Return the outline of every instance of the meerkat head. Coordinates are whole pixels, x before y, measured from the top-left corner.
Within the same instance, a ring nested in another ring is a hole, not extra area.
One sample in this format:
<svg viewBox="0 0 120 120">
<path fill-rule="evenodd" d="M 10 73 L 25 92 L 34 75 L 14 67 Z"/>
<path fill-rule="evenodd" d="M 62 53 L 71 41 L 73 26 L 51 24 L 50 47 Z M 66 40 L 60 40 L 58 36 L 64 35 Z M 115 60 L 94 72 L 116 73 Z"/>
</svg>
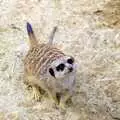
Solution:
<svg viewBox="0 0 120 120">
<path fill-rule="evenodd" d="M 75 65 L 75 61 L 73 57 L 68 56 L 64 56 L 64 57 L 59 58 L 52 62 L 52 63 L 48 69 L 48 74 L 53 77 L 57 79 L 63 78 L 69 75 L 70 75 L 70 74 L 75 72 L 75 67 L 76 69 Z"/>
</svg>

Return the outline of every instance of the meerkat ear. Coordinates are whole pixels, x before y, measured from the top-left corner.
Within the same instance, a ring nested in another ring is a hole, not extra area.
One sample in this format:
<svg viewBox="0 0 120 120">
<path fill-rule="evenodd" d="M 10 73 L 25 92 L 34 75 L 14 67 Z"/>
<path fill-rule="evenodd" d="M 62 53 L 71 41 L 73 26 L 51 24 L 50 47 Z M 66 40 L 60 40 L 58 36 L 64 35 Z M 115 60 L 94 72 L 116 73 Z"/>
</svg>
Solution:
<svg viewBox="0 0 120 120">
<path fill-rule="evenodd" d="M 49 72 L 51 75 L 51 76 L 55 77 L 54 70 L 51 68 L 49 68 Z"/>
<path fill-rule="evenodd" d="M 30 42 L 30 46 L 32 47 L 37 44 L 38 44 L 38 40 L 37 42 L 36 37 L 32 28 L 32 26 L 28 21 L 26 26 L 29 38 Z"/>
</svg>

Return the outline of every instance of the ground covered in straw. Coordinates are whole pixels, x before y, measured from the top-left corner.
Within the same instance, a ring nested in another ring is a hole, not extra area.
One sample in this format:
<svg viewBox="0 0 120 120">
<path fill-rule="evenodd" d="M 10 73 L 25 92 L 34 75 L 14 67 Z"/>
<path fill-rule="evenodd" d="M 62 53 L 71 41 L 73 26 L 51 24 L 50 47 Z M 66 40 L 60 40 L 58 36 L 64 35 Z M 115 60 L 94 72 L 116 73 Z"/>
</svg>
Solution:
<svg viewBox="0 0 120 120">
<path fill-rule="evenodd" d="M 28 0 L 0 0 L 0 120 L 119 120 L 120 118 L 120 29 L 120 1 L 118 0 Z M 58 30 L 55 36 L 54 40 L 54 44 L 62 49 L 64 52 L 74 56 L 77 62 L 78 66 L 77 77 L 76 92 L 72 98 L 73 104 L 70 104 L 68 108 L 64 111 L 56 108 L 47 97 L 43 97 L 41 101 L 37 102 L 31 99 L 30 98 L 30 93 L 27 89 L 26 91 L 26 87 L 23 83 L 23 65 L 22 60 L 29 47 L 29 43 L 27 34 L 26 29 L 26 22 L 28 21 L 32 24 L 37 37 L 40 42 L 47 42 L 50 33 L 55 25 L 58 25 Z"/>
</svg>

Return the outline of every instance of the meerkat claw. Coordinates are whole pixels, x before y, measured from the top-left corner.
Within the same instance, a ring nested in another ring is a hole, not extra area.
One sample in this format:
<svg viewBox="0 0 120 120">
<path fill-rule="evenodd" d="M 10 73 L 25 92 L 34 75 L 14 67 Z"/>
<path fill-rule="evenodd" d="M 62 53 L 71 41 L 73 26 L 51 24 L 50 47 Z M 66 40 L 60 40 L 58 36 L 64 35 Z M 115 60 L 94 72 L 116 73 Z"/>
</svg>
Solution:
<svg viewBox="0 0 120 120">
<path fill-rule="evenodd" d="M 39 101 L 41 99 L 41 95 L 39 89 L 35 87 L 33 87 L 33 94 L 32 98 L 33 98 L 37 101 Z"/>
<path fill-rule="evenodd" d="M 58 106 L 59 102 L 57 98 L 56 98 L 54 98 L 55 105 L 56 103 Z"/>
<path fill-rule="evenodd" d="M 64 103 L 60 103 L 59 105 L 61 109 L 64 109 L 62 110 L 66 109 L 66 105 Z"/>
<path fill-rule="evenodd" d="M 56 97 L 52 96 L 51 95 L 51 100 L 56 104 L 58 105 L 59 103 L 58 99 Z"/>
</svg>

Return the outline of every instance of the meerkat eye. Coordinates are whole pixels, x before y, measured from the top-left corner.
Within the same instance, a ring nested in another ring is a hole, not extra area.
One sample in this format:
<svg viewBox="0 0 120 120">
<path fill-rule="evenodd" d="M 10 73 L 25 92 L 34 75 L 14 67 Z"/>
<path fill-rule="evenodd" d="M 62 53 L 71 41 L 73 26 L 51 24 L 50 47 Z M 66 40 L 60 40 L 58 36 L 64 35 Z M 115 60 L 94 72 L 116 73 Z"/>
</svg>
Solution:
<svg viewBox="0 0 120 120">
<path fill-rule="evenodd" d="M 72 64 L 73 64 L 74 60 L 75 59 L 71 58 L 67 60 L 67 63 Z"/>
<path fill-rule="evenodd" d="M 54 71 L 51 67 L 49 70 L 49 72 L 51 75 L 51 76 L 55 77 Z"/>
<path fill-rule="evenodd" d="M 66 66 L 62 63 L 60 64 L 56 67 L 57 72 L 58 71 L 61 71 L 59 70 L 63 71 L 65 67 Z"/>
</svg>

